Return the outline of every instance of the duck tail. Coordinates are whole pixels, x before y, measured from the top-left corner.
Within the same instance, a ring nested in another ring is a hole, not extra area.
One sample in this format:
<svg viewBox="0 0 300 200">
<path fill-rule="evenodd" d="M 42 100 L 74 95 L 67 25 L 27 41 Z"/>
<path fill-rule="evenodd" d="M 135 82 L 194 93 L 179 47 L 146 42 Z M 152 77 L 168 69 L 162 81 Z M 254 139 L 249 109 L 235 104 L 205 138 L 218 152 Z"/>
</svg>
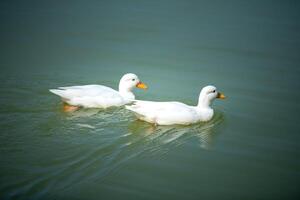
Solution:
<svg viewBox="0 0 300 200">
<path fill-rule="evenodd" d="M 50 92 L 57 95 L 62 97 L 64 95 L 64 91 L 63 90 L 55 89 L 49 89 Z"/>
</svg>

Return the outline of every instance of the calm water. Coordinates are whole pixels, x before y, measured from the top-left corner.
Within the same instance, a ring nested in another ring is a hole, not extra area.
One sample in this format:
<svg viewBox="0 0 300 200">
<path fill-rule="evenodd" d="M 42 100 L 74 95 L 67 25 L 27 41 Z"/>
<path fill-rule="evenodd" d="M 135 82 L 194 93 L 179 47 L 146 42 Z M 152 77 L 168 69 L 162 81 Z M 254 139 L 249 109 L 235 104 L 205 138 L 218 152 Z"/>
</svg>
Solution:
<svg viewBox="0 0 300 200">
<path fill-rule="evenodd" d="M 1 67 L 0 82 L 0 199 L 273 199 L 300 199 L 300 137 L 299 133 L 300 89 L 300 2 L 294 1 L 179 1 L 1 1 L 0 6 L 1 33 L 0 63 Z M 136 120 L 132 113 L 121 108 L 102 110 L 97 109 L 83 110 L 70 114 L 62 113 L 60 99 L 48 92 L 49 88 L 79 84 L 102 84 L 116 88 L 121 76 L 128 72 L 136 73 L 149 87 L 148 91 L 134 90 L 138 99 L 159 100 L 176 100 L 196 106 L 199 93 L 203 86 L 213 84 L 229 98 L 224 101 L 215 101 L 213 106 L 217 113 L 210 122 L 187 126 L 162 126 L 154 127 L 147 123 Z"/>
</svg>

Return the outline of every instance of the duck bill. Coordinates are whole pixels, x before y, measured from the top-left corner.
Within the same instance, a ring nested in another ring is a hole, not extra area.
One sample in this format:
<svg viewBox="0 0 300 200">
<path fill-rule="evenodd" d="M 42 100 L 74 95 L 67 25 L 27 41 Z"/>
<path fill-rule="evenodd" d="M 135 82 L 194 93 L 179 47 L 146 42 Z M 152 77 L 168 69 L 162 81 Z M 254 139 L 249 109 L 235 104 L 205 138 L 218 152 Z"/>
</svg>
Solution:
<svg viewBox="0 0 300 200">
<path fill-rule="evenodd" d="M 218 93 L 216 98 L 223 99 L 227 98 L 225 96 L 225 95 L 219 92 Z"/>
<path fill-rule="evenodd" d="M 148 88 L 147 85 L 141 82 L 140 82 L 135 86 L 138 88 L 143 89 L 147 89 Z"/>
</svg>

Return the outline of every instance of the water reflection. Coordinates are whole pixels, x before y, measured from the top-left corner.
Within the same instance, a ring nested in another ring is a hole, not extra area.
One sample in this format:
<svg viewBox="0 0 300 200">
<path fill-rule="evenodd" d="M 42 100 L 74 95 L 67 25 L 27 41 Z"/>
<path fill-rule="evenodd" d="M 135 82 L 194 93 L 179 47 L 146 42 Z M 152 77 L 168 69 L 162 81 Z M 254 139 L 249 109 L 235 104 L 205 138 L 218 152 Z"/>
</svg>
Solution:
<svg viewBox="0 0 300 200">
<path fill-rule="evenodd" d="M 214 131 L 216 126 L 225 120 L 222 112 L 217 112 L 211 121 L 187 126 L 181 125 L 159 126 L 135 119 L 130 112 L 121 108 L 116 108 L 114 109 L 84 109 L 68 114 L 67 119 L 75 124 L 77 128 L 89 129 L 95 132 L 99 132 L 105 129 L 105 127 L 113 127 L 118 130 L 119 134 L 112 134 L 110 142 L 114 142 L 114 145 L 118 144 L 122 146 L 134 146 L 138 147 L 141 143 L 143 147 L 142 151 L 156 152 L 164 151 L 172 146 L 176 146 L 184 144 L 189 138 L 195 138 L 198 142 L 200 148 L 207 150 L 212 149 L 214 140 L 216 136 Z M 106 131 L 108 135 L 110 131 Z"/>
<path fill-rule="evenodd" d="M 69 119 L 72 119 L 84 117 L 90 117 L 95 115 L 102 110 L 98 109 L 80 109 L 74 112 L 68 113 L 67 114 L 69 115 Z"/>
<path fill-rule="evenodd" d="M 128 127 L 129 131 L 135 134 L 142 135 L 146 143 L 144 144 L 151 143 L 151 147 L 152 151 L 160 149 L 167 145 L 174 145 L 176 146 L 184 144 L 189 138 L 195 138 L 198 140 L 200 148 L 208 150 L 212 148 L 215 137 L 214 131 L 214 127 L 220 123 L 224 120 L 223 113 L 217 113 L 211 121 L 188 126 L 177 125 L 165 126 L 157 126 L 138 120 L 131 122 Z"/>
<path fill-rule="evenodd" d="M 70 122 L 75 123 L 75 126 L 79 128 L 84 128 L 95 129 L 96 132 L 102 130 L 107 126 L 112 125 L 110 126 L 114 126 L 122 124 L 123 122 L 127 122 L 129 117 L 128 113 L 124 112 L 125 110 L 121 108 L 117 108 L 99 109 L 96 108 L 92 109 L 81 109 L 71 113 L 65 113 L 67 117 L 65 118 Z"/>
</svg>

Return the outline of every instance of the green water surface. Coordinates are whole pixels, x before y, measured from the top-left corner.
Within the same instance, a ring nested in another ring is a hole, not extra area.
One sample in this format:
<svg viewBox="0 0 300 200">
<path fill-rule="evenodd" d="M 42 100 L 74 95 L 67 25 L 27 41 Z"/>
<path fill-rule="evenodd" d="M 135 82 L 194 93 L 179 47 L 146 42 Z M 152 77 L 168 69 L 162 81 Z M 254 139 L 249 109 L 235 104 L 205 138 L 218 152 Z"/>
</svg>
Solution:
<svg viewBox="0 0 300 200">
<path fill-rule="evenodd" d="M 0 199 L 173 199 L 201 199 L 205 200 L 238 199 L 300 199 L 300 124 L 299 120 L 300 106 L 300 65 L 300 1 L 246 1 L 242 0 L 218 1 L 150 1 L 146 0 L 124 1 L 4 1 L 0 1 L 0 67 Z M 216 100 L 213 105 L 216 113 L 212 121 L 189 126 L 153 126 L 145 122 L 137 121 L 134 115 L 123 108 L 100 109 L 85 109 L 72 113 L 62 113 L 62 104 L 57 96 L 49 93 L 48 89 L 63 86 L 86 84 L 102 84 L 117 89 L 120 77 L 127 72 L 136 73 L 149 87 L 148 91 L 134 90 L 138 99 L 166 101 L 179 101 L 196 106 L 200 88 L 212 83 L 229 98 L 223 101 Z"/>
</svg>

